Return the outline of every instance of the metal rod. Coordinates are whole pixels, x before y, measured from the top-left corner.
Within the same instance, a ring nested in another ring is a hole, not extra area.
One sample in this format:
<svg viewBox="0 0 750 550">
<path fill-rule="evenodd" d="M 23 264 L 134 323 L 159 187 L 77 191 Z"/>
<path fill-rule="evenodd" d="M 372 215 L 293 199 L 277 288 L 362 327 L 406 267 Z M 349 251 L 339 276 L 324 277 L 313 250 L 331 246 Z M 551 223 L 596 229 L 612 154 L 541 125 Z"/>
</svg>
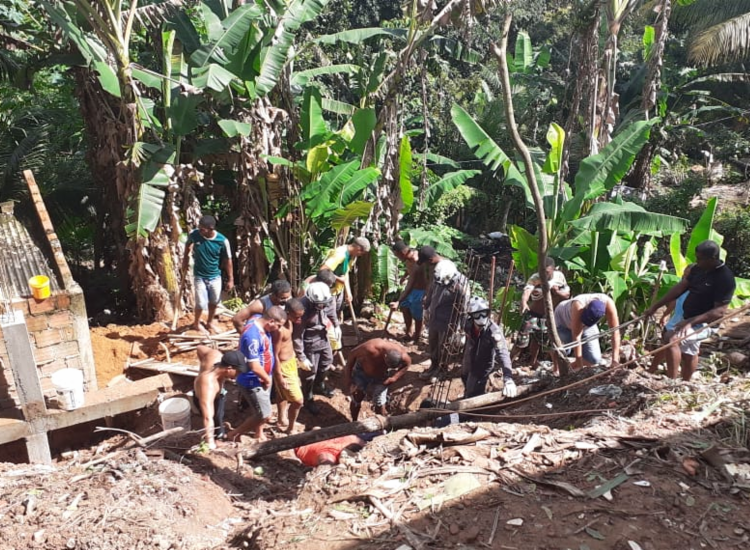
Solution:
<svg viewBox="0 0 750 550">
<path fill-rule="evenodd" d="M 499 314 L 498 321 L 500 323 L 502 323 L 503 317 L 508 295 L 509 289 L 512 279 L 514 268 L 514 261 L 512 258 L 510 264 L 508 271 L 504 294 Z"/>
</svg>

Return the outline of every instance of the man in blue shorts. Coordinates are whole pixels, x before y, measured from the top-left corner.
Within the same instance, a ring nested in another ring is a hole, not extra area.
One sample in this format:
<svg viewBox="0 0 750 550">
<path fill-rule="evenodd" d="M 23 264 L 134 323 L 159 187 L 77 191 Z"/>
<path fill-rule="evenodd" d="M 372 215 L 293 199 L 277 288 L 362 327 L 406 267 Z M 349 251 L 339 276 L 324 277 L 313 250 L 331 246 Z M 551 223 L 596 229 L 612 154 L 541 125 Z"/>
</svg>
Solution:
<svg viewBox="0 0 750 550">
<path fill-rule="evenodd" d="M 273 369 L 275 361 L 271 335 L 287 322 L 287 313 L 279 306 L 272 306 L 263 313 L 262 317 L 255 318 L 248 323 L 240 339 L 240 350 L 248 361 L 249 371 L 238 375 L 236 380 L 240 393 L 249 406 L 251 416 L 243 422 L 235 429 L 228 433 L 227 437 L 231 442 L 241 435 L 253 431 L 257 440 L 264 441 L 263 426 L 270 417 L 272 412 L 270 396 Z"/>
<path fill-rule="evenodd" d="M 393 254 L 406 265 L 407 284 L 397 301 L 389 304 L 392 310 L 400 308 L 404 316 L 405 330 L 404 341 L 411 341 L 418 342 L 422 334 L 423 320 L 423 301 L 428 281 L 426 264 L 418 265 L 418 250 L 409 247 L 404 241 L 398 241 L 392 247 Z M 413 320 L 415 328 L 414 333 L 410 332 Z"/>
<path fill-rule="evenodd" d="M 200 322 L 203 310 L 208 308 L 207 328 L 215 334 L 218 330 L 214 322 L 217 307 L 220 302 L 222 283 L 221 273 L 223 268 L 227 276 L 226 290 L 230 291 L 234 287 L 233 276 L 233 267 L 231 250 L 228 239 L 216 230 L 216 221 L 213 216 L 205 215 L 199 221 L 199 227 L 191 232 L 188 237 L 183 262 L 183 272 L 186 274 L 192 251 L 194 259 L 193 273 L 194 277 L 195 299 L 193 329 L 202 330 Z"/>
<path fill-rule="evenodd" d="M 344 390 L 351 396 L 350 409 L 353 421 L 357 420 L 361 408 L 361 404 L 369 392 L 372 397 L 372 405 L 377 414 L 386 416 L 387 392 L 389 387 L 403 376 L 411 364 L 411 359 L 404 347 L 395 342 L 383 339 L 377 338 L 369 340 L 353 349 L 348 355 L 348 359 L 344 371 Z"/>
<path fill-rule="evenodd" d="M 676 323 L 670 341 L 675 345 L 667 349 L 667 373 L 670 378 L 676 378 L 678 363 L 683 380 L 688 381 L 697 369 L 699 357 L 700 341 L 707 336 L 703 325 L 720 319 L 725 315 L 734 293 L 736 284 L 734 275 L 720 258 L 720 247 L 715 241 L 707 240 L 697 245 L 695 249 L 696 263 L 692 265 L 688 274 L 659 300 L 650 306 L 644 314 L 651 317 L 658 308 L 690 291 L 683 304 L 683 319 Z M 679 343 L 678 339 L 688 336 Z"/>
</svg>

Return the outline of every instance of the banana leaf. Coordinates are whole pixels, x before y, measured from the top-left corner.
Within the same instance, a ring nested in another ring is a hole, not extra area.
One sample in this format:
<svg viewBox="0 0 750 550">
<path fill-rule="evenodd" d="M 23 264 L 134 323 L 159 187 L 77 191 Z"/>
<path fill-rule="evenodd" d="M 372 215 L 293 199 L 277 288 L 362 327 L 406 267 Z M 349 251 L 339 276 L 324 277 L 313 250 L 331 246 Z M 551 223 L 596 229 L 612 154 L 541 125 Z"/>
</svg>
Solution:
<svg viewBox="0 0 750 550">
<path fill-rule="evenodd" d="M 272 42 L 263 52 L 259 74 L 256 83 L 256 91 L 258 95 L 264 95 L 270 92 L 275 86 L 283 68 L 289 56 L 294 40 L 294 34 L 304 24 L 314 19 L 323 11 L 329 0 L 292 0 L 278 22 L 276 29 L 272 36 Z"/>
<path fill-rule="evenodd" d="M 322 114 L 322 101 L 320 92 L 315 86 L 306 88 L 300 113 L 300 123 L 302 130 L 302 143 L 299 144 L 305 149 L 310 149 L 317 146 L 327 139 L 328 133 L 325 121 Z"/>
<path fill-rule="evenodd" d="M 425 192 L 425 199 L 423 209 L 431 209 L 442 195 L 462 185 L 468 180 L 482 172 L 478 170 L 460 170 L 445 174 L 440 180 L 428 186 Z"/>
<path fill-rule="evenodd" d="M 595 203 L 586 216 L 570 222 L 569 225 L 581 231 L 611 231 L 631 232 L 648 235 L 661 236 L 684 232 L 688 226 L 688 221 L 682 218 L 647 211 L 642 207 L 633 203 L 623 202 L 622 204 L 610 203 Z"/>
<path fill-rule="evenodd" d="M 383 294 L 388 294 L 398 289 L 398 283 L 400 268 L 398 260 L 392 252 L 389 246 L 385 244 L 381 244 L 374 251 L 374 256 L 372 264 L 372 282 L 377 285 L 383 290 Z"/>
<path fill-rule="evenodd" d="M 399 184 L 401 199 L 403 204 L 402 213 L 407 213 L 411 208 L 414 201 L 414 197 L 413 188 L 411 180 L 412 174 L 412 153 L 410 143 L 407 136 L 403 136 L 401 140 L 399 151 Z"/>
<path fill-rule="evenodd" d="M 370 28 L 360 28 L 322 36 L 315 39 L 313 43 L 322 44 L 334 44 L 337 42 L 345 42 L 351 44 L 360 44 L 371 38 L 385 36 L 393 38 L 398 38 L 402 39 L 406 37 L 407 33 L 406 29 Z"/>
<path fill-rule="evenodd" d="M 211 61 L 223 65 L 230 63 L 226 52 L 234 52 L 246 37 L 254 21 L 261 16 L 262 10 L 254 4 L 246 4 L 233 11 L 221 24 L 221 29 L 217 30 L 213 37 L 209 37 L 209 43 L 202 46 L 192 53 L 190 57 L 194 65 L 200 67 L 207 66 Z"/>
<path fill-rule="evenodd" d="M 333 214 L 330 220 L 330 226 L 338 231 L 344 227 L 350 226 L 359 219 L 368 217 L 369 215 L 374 203 L 363 201 L 356 201 L 336 210 Z"/>
</svg>

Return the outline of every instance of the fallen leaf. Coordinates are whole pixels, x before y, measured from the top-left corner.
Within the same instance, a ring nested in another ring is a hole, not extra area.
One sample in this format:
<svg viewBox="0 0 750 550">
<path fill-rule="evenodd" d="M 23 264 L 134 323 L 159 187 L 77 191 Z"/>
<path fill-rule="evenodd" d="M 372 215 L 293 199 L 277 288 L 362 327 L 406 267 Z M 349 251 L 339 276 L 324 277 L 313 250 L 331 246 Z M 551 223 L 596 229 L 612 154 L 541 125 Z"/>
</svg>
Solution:
<svg viewBox="0 0 750 550">
<path fill-rule="evenodd" d="M 637 543 L 633 541 L 628 541 L 628 543 L 630 550 L 642 550 L 642 547 Z"/>
<path fill-rule="evenodd" d="M 508 525 L 515 526 L 522 526 L 524 522 L 525 521 L 521 518 L 516 518 L 509 520 L 506 522 Z"/>
<path fill-rule="evenodd" d="M 685 504 L 689 507 L 690 507 L 694 506 L 695 502 L 695 498 L 691 495 L 688 495 L 685 500 Z"/>
<path fill-rule="evenodd" d="M 594 538 L 598 540 L 605 540 L 605 536 L 596 530 L 586 526 L 585 530 L 587 534 Z"/>
<path fill-rule="evenodd" d="M 541 508 L 543 509 L 546 514 L 549 520 L 552 520 L 553 518 L 553 514 L 550 508 L 546 506 L 542 506 Z"/>
</svg>

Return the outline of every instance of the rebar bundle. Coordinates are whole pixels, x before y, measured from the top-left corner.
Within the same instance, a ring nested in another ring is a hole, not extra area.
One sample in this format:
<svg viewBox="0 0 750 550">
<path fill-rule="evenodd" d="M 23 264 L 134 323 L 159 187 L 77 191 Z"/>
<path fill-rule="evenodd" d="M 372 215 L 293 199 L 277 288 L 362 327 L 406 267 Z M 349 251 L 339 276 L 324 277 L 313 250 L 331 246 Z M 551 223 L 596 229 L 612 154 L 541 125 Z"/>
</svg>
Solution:
<svg viewBox="0 0 750 550">
<path fill-rule="evenodd" d="M 461 274 L 456 284 L 461 288 L 454 294 L 451 317 L 440 354 L 438 371 L 436 375 L 437 381 L 432 387 L 429 398 L 438 408 L 447 404 L 452 382 L 456 375 L 456 371 L 461 369 L 463 352 L 465 340 L 464 335 L 464 325 L 466 318 L 468 301 L 471 294 L 472 280 L 476 280 L 482 257 L 470 249 L 466 256 L 467 274 Z"/>
</svg>

